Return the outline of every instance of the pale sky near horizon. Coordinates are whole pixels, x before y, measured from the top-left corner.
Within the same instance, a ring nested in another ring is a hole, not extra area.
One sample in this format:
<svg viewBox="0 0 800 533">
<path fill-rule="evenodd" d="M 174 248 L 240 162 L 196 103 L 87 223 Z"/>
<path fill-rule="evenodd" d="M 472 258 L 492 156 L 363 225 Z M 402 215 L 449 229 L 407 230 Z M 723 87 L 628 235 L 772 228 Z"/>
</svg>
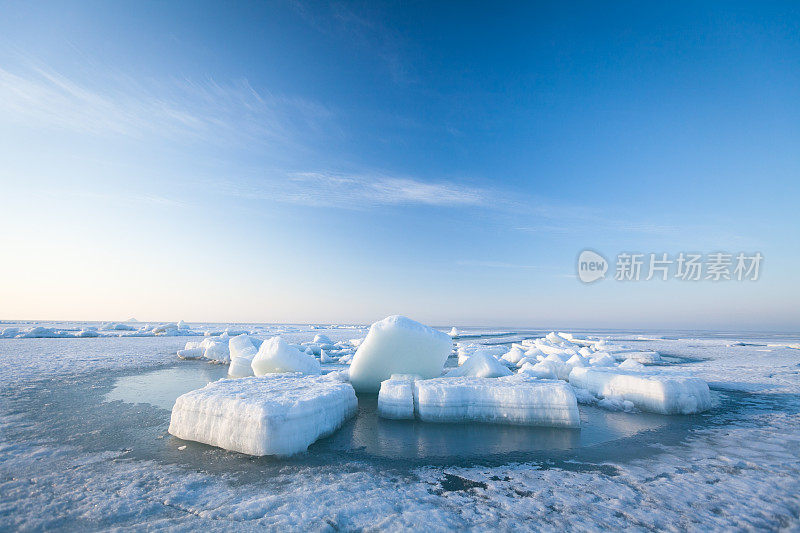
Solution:
<svg viewBox="0 0 800 533">
<path fill-rule="evenodd" d="M 800 210 L 800 6 L 796 3 L 545 4 L 411 3 L 0 2 L 0 319 L 124 320 L 366 323 L 396 313 L 438 325 L 796 330 L 800 324 Z M 614 281 L 584 284 L 576 279 L 576 257 L 587 247 L 613 261 L 618 253 L 760 252 L 764 257 L 759 281 Z"/>
</svg>

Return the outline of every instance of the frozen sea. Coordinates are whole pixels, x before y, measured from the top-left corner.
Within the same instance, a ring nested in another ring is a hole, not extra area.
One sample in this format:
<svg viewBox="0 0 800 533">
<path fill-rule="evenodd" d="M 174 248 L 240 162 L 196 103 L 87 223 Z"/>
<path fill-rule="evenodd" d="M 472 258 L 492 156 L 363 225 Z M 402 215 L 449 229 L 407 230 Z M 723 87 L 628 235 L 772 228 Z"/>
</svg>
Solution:
<svg viewBox="0 0 800 533">
<path fill-rule="evenodd" d="M 375 396 L 359 397 L 359 414 L 336 433 L 313 444 L 306 453 L 284 459 L 251 457 L 173 438 L 166 431 L 175 397 L 224 376 L 227 366 L 178 359 L 175 354 L 191 337 L 177 336 L 118 336 L 0 339 L 0 530 L 201 529 L 403 530 L 496 529 L 567 530 L 800 530 L 800 335 L 777 333 L 724 333 L 689 331 L 573 331 L 577 334 L 597 336 L 640 350 L 656 350 L 665 357 L 668 370 L 690 372 L 709 382 L 715 408 L 699 415 L 675 416 L 619 412 L 581 404 L 582 429 L 529 428 L 475 424 L 436 424 L 378 419 Z M 262 338 L 280 333 L 290 342 L 304 342 L 323 332 L 335 341 L 364 337 L 366 326 L 240 324 L 234 326 Z M 459 341 L 503 345 L 545 335 L 545 330 L 465 328 Z M 17 326 L 22 331 L 38 326 L 67 334 L 102 325 L 81 323 L 2 323 L 0 329 Z M 193 331 L 224 329 L 228 324 L 190 325 Z M 322 365 L 328 371 L 340 365 Z"/>
</svg>

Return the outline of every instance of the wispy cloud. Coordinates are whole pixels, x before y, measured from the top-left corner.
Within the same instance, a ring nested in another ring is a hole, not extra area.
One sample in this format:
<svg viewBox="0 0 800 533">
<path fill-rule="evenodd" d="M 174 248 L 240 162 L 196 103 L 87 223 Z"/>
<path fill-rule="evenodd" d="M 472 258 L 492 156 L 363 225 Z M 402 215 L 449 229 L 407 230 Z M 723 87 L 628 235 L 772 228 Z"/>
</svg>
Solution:
<svg viewBox="0 0 800 533">
<path fill-rule="evenodd" d="M 460 260 L 455 263 L 460 266 L 506 269 L 538 269 L 542 267 L 537 265 L 519 264 L 489 260 Z"/>
<path fill-rule="evenodd" d="M 80 81 L 48 67 L 26 62 L 13 68 L 0 66 L 0 121 L 13 121 L 25 125 L 93 134 L 126 136 L 138 138 L 178 139 L 184 141 L 208 140 L 220 144 L 243 141 L 249 143 L 292 143 L 303 133 L 320 129 L 320 122 L 331 118 L 332 112 L 320 104 L 298 98 L 279 96 L 253 88 L 247 80 L 220 83 L 211 78 L 200 80 L 181 78 L 155 81 L 101 71 L 97 68 L 80 74 Z"/>
<path fill-rule="evenodd" d="M 52 196 L 57 195 L 61 197 L 66 196 L 73 196 L 91 199 L 106 203 L 121 204 L 127 205 L 142 204 L 158 207 L 169 208 L 185 208 L 191 205 L 189 202 L 156 194 L 148 193 L 140 193 L 120 191 L 115 192 L 101 191 L 48 190 L 43 192 Z"/>
<path fill-rule="evenodd" d="M 385 205 L 422 205 L 446 207 L 451 206 L 481 206 L 487 204 L 491 191 L 447 181 L 426 181 L 409 177 L 388 176 L 380 174 L 346 174 L 323 172 L 301 172 L 288 174 L 280 179 L 266 179 L 262 181 L 246 183 L 240 181 L 218 184 L 220 193 L 251 199 L 269 200 L 301 205 L 357 209 Z"/>
<path fill-rule="evenodd" d="M 329 192 L 334 191 L 336 195 L 348 199 L 372 202 L 380 204 L 419 204 L 444 206 L 463 205 L 478 205 L 483 203 L 488 193 L 480 189 L 449 182 L 426 182 L 413 178 L 376 175 L 348 175 L 319 172 L 307 172 L 294 175 L 291 180 L 302 187 Z"/>
<path fill-rule="evenodd" d="M 246 80 L 219 82 L 211 78 L 200 80 L 184 78 L 153 80 L 106 72 L 87 61 L 87 71 L 68 76 L 30 59 L 0 67 L 0 121 L 45 130 L 58 130 L 81 134 L 175 141 L 184 144 L 205 143 L 253 152 L 274 166 L 271 170 L 256 167 L 250 178 L 239 175 L 228 180 L 209 179 L 205 185 L 221 194 L 303 205 L 358 209 L 388 205 L 475 206 L 486 204 L 488 194 L 486 190 L 446 180 L 431 180 L 380 172 L 337 173 L 326 171 L 287 171 L 306 155 L 315 153 L 309 142 L 314 135 L 326 138 L 339 133 L 336 113 L 316 102 L 288 96 L 277 96 L 263 89 L 257 90 Z M 220 161 L 222 167 L 242 169 L 240 162 Z M 152 204 L 159 199 L 140 198 Z"/>
</svg>

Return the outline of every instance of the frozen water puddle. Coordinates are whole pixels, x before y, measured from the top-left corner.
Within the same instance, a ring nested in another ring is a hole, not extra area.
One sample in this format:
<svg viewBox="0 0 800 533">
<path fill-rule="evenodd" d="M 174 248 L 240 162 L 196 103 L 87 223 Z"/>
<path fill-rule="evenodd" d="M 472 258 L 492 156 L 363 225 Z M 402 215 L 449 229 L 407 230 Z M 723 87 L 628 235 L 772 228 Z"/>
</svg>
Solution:
<svg viewBox="0 0 800 533">
<path fill-rule="evenodd" d="M 118 400 L 128 403 L 146 403 L 164 409 L 171 410 L 178 396 L 186 392 L 203 387 L 207 384 L 227 376 L 228 366 L 208 364 L 204 362 L 196 364 L 186 364 L 175 367 L 146 372 L 141 374 L 129 375 L 118 379 L 114 387 L 106 396 L 106 401 L 113 401 Z"/>
<path fill-rule="evenodd" d="M 613 453 L 639 453 L 640 444 L 637 438 L 644 437 L 650 440 L 659 436 L 676 435 L 698 425 L 701 416 L 675 417 L 646 413 L 613 412 L 591 406 L 580 405 L 581 429 L 500 425 L 476 423 L 427 423 L 417 420 L 392 420 L 378 417 L 378 395 L 360 394 L 357 414 L 332 435 L 321 439 L 310 446 L 302 458 L 326 460 L 327 456 L 342 457 L 343 453 L 352 459 L 369 458 L 392 461 L 407 460 L 418 462 L 447 462 L 462 459 L 479 460 L 492 457 L 505 457 L 511 460 L 518 460 L 533 454 L 538 457 L 556 456 L 563 453 L 588 451 L 606 444 L 613 446 Z M 226 376 L 227 367 L 198 361 L 182 363 L 178 366 L 120 377 L 103 399 L 108 402 L 120 401 L 130 404 L 148 404 L 163 410 L 171 410 L 177 398 L 184 393 L 197 389 Z M 188 450 L 210 450 L 209 446 L 194 442 L 182 441 L 169 436 L 160 441 L 166 447 L 187 446 Z M 163 414 L 164 425 L 169 423 L 169 414 Z"/>
</svg>

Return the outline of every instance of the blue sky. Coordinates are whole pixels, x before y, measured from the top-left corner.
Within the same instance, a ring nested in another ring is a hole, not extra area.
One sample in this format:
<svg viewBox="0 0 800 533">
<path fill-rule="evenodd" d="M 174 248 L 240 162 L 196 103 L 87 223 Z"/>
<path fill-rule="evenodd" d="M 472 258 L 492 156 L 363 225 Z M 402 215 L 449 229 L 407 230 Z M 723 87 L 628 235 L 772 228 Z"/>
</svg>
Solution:
<svg viewBox="0 0 800 533">
<path fill-rule="evenodd" d="M 800 261 L 800 7 L 795 3 L 543 4 L 355 3 L 1 2 L 0 9 L 0 245 L 0 318 L 225 321 L 305 321 L 368 322 L 396 312 L 435 324 L 584 327 L 796 329 L 800 321 L 796 271 Z M 600 282 L 585 286 L 575 278 L 576 256 L 588 247 L 613 260 L 618 252 L 761 252 L 765 258 L 758 282 Z"/>
</svg>

